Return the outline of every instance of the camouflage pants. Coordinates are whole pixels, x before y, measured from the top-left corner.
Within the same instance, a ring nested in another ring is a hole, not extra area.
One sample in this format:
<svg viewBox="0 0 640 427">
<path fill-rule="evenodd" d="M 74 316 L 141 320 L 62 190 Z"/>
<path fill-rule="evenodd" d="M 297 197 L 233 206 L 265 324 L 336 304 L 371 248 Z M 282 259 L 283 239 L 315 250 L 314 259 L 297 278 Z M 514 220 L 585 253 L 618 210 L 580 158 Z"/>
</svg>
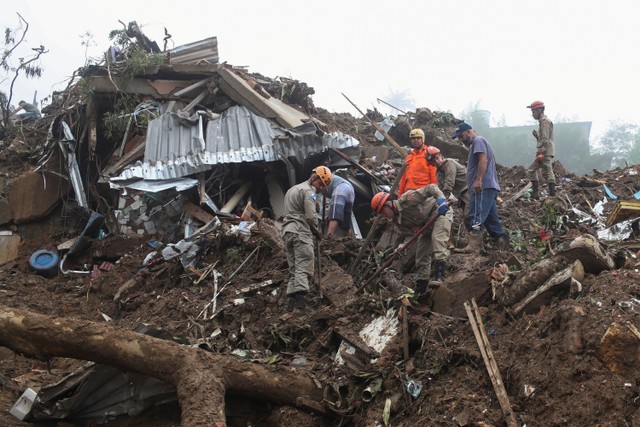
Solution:
<svg viewBox="0 0 640 427">
<path fill-rule="evenodd" d="M 290 276 L 286 293 L 288 295 L 299 292 L 308 292 L 310 277 L 312 277 L 314 270 L 314 246 L 313 237 L 302 234 L 287 232 L 283 237 L 289 272 Z"/>
</svg>

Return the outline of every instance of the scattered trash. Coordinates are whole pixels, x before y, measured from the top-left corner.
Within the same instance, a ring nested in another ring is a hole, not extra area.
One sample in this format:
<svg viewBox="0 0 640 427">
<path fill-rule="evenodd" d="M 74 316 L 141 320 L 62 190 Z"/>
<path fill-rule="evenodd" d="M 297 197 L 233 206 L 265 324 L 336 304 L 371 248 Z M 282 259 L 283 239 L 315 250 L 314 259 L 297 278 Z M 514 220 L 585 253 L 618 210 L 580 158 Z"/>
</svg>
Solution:
<svg viewBox="0 0 640 427">
<path fill-rule="evenodd" d="M 20 398 L 16 401 L 10 410 L 9 413 L 18 419 L 22 421 L 28 416 L 31 411 L 34 402 L 37 396 L 36 392 L 30 388 L 27 388 L 23 393 Z"/>
<path fill-rule="evenodd" d="M 406 387 L 408 393 L 412 395 L 412 397 L 416 398 L 420 395 L 422 388 L 422 383 L 419 381 L 417 381 L 409 380 Z"/>
<path fill-rule="evenodd" d="M 605 193 L 609 198 L 613 199 L 617 199 L 618 197 L 617 195 L 613 194 L 609 188 L 608 188 L 606 184 L 604 185 L 603 185 Z"/>
<path fill-rule="evenodd" d="M 362 392 L 362 400 L 365 402 L 370 402 L 380 390 L 382 385 L 382 377 L 377 377 L 376 379 L 372 380 L 366 388 Z"/>
</svg>

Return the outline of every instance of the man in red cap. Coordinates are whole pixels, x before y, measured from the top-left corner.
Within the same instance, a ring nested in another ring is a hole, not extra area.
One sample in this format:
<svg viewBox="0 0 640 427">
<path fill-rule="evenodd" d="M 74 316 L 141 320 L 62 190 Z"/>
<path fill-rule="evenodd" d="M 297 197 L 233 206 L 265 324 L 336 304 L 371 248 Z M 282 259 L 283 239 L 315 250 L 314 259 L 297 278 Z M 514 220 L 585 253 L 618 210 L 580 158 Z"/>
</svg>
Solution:
<svg viewBox="0 0 640 427">
<path fill-rule="evenodd" d="M 540 129 L 531 131 L 537 141 L 536 152 L 536 157 L 527 170 L 527 178 L 532 182 L 532 198 L 539 199 L 539 190 L 538 171 L 540 170 L 542 177 L 547 183 L 550 196 L 555 196 L 556 192 L 556 184 L 552 166 L 555 150 L 553 138 L 553 124 L 549 118 L 544 114 L 545 106 L 542 101 L 534 101 L 526 108 L 530 108 L 534 119 L 538 120 Z"/>
</svg>

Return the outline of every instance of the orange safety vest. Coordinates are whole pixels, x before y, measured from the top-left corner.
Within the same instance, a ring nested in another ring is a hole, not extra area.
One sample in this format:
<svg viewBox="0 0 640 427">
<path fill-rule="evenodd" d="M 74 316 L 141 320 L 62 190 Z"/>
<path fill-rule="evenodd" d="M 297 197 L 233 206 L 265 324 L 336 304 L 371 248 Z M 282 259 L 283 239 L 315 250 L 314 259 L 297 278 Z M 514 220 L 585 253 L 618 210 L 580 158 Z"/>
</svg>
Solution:
<svg viewBox="0 0 640 427">
<path fill-rule="evenodd" d="M 425 153 L 428 145 L 424 144 L 417 152 L 414 148 L 406 157 L 405 162 L 407 165 L 400 182 L 399 187 L 398 197 L 408 190 L 421 188 L 429 184 L 437 184 L 436 166 L 429 165 L 425 157 Z"/>
</svg>

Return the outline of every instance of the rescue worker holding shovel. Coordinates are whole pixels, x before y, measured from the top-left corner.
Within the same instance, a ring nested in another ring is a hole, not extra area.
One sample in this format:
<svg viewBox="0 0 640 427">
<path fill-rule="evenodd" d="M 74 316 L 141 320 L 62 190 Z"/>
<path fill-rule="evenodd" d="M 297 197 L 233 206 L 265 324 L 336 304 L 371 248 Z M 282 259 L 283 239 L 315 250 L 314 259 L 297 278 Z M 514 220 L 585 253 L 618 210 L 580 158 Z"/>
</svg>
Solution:
<svg viewBox="0 0 640 427">
<path fill-rule="evenodd" d="M 290 276 L 286 292 L 287 298 L 287 311 L 304 310 L 306 306 L 306 295 L 309 291 L 309 283 L 314 271 L 314 236 L 319 240 L 322 236 L 318 228 L 317 207 L 317 193 L 324 193 L 332 180 L 331 170 L 324 166 L 319 166 L 313 170 L 309 179 L 292 187 L 286 192 L 284 200 L 284 209 L 285 213 L 282 228 L 282 234 Z"/>
<path fill-rule="evenodd" d="M 442 191 L 433 183 L 416 190 L 409 190 L 396 200 L 387 192 L 379 192 L 372 198 L 371 206 L 374 211 L 393 221 L 405 237 L 405 243 L 436 213 L 440 215 L 434 223 L 432 228 L 427 230 L 418 238 L 415 256 L 414 276 L 415 292 L 419 297 L 426 294 L 431 272 L 432 255 L 435 259 L 435 281 L 441 281 L 444 275 L 446 261 L 449 256 L 448 244 L 453 216 Z"/>
<path fill-rule="evenodd" d="M 548 184 L 549 195 L 553 197 L 556 193 L 556 183 L 552 165 L 555 152 L 555 147 L 553 137 L 553 124 L 549 118 L 544 114 L 545 106 L 542 101 L 534 101 L 526 108 L 530 108 L 534 119 L 538 120 L 539 124 L 538 130 L 533 130 L 532 133 L 537 142 L 536 149 L 536 157 L 527 170 L 527 178 L 532 182 L 532 199 L 539 199 L 539 190 L 538 171 L 540 171 L 544 180 Z"/>
<path fill-rule="evenodd" d="M 467 165 L 467 186 L 470 192 L 469 210 L 467 215 L 468 245 L 464 248 L 454 250 L 454 252 L 465 253 L 479 253 L 482 248 L 483 229 L 496 240 L 498 248 L 502 250 L 509 248 L 509 238 L 502 226 L 497 207 L 497 198 L 501 189 L 497 178 L 496 163 L 492 148 L 484 137 L 477 135 L 469 124 L 463 122 L 458 125 L 452 138 L 460 140 L 469 150 Z"/>
</svg>

